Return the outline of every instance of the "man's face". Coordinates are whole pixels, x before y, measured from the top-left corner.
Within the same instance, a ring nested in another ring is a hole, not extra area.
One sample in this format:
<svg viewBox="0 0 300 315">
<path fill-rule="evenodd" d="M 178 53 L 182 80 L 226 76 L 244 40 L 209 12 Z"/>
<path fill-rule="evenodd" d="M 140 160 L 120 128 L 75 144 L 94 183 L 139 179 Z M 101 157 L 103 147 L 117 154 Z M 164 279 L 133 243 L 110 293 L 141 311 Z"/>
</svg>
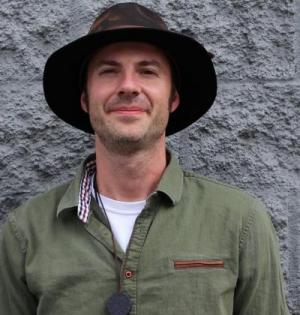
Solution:
<svg viewBox="0 0 300 315">
<path fill-rule="evenodd" d="M 152 146 L 155 142 L 164 139 L 169 113 L 175 110 L 179 103 L 179 97 L 177 92 L 171 97 L 172 82 L 169 61 L 163 52 L 155 46 L 146 43 L 132 42 L 121 42 L 108 45 L 96 52 L 92 57 L 88 65 L 86 90 L 82 93 L 81 100 L 82 108 L 89 113 L 92 126 L 99 141 L 109 149 L 121 153 L 134 151 Z"/>
</svg>

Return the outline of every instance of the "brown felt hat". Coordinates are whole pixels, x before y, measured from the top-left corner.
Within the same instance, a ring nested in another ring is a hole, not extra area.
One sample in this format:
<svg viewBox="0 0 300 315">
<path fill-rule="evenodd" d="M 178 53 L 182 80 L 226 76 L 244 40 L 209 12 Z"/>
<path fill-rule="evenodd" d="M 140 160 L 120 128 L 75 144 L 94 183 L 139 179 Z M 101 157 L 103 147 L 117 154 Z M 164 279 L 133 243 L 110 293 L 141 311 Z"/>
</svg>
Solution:
<svg viewBox="0 0 300 315">
<path fill-rule="evenodd" d="M 200 118 L 212 105 L 216 96 L 217 87 L 216 76 L 210 53 L 196 40 L 188 36 L 168 30 L 167 26 L 159 15 L 151 10 L 136 3 L 120 3 L 109 8 L 98 16 L 92 25 L 88 34 L 70 43 L 56 51 L 49 57 L 45 65 L 43 82 L 45 98 L 52 111 L 63 120 L 73 126 L 89 133 L 94 133 L 87 113 L 81 109 L 80 96 L 82 91 L 81 78 L 83 65 L 91 54 L 102 46 L 116 42 L 129 41 L 146 42 L 157 46 L 164 50 L 170 58 L 176 69 L 176 75 L 180 82 L 180 86 L 177 86 L 180 97 L 180 105 L 175 112 L 171 112 L 166 132 L 167 136 L 173 134 L 185 128 Z"/>
</svg>

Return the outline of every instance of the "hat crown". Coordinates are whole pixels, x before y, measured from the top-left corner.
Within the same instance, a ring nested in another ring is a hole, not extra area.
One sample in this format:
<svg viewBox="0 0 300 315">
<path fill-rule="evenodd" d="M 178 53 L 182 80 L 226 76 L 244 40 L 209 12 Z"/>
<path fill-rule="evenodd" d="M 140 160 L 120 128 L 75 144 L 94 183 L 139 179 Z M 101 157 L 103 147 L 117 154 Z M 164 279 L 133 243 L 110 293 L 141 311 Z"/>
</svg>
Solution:
<svg viewBox="0 0 300 315">
<path fill-rule="evenodd" d="M 156 29 L 167 30 L 167 26 L 161 17 L 155 12 L 143 6 L 136 3 L 120 3 L 110 7 L 103 12 L 96 18 L 91 27 L 89 33 L 93 33 L 98 32 L 115 29 L 136 27 L 147 28 L 152 28 Z"/>
</svg>

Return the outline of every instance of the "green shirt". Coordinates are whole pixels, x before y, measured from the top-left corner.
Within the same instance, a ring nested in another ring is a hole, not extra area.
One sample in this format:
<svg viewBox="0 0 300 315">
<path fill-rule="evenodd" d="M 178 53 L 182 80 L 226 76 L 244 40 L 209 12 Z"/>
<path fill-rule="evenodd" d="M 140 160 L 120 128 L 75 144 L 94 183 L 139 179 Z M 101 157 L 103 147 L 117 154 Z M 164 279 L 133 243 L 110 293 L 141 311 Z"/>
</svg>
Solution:
<svg viewBox="0 0 300 315">
<path fill-rule="evenodd" d="M 87 222 L 83 223 L 77 216 L 78 197 L 83 169 L 79 172 L 73 180 L 33 199 L 11 213 L 3 229 L 0 244 L 0 307 L 2 315 L 80 315 L 106 315 L 105 302 L 117 289 L 120 274 L 122 287 L 129 295 L 133 304 L 131 314 L 146 315 L 192 314 L 219 315 L 239 314 L 244 315 L 270 315 L 289 314 L 283 294 L 278 246 L 275 233 L 269 218 L 260 203 L 245 193 L 237 189 L 200 176 L 182 171 L 173 156 L 155 192 L 148 198 L 146 206 L 137 219 L 126 254 L 117 246 L 117 262 L 120 272 L 116 271 L 111 234 L 103 220 L 99 206 L 95 200 L 91 200 L 91 209 Z"/>
</svg>

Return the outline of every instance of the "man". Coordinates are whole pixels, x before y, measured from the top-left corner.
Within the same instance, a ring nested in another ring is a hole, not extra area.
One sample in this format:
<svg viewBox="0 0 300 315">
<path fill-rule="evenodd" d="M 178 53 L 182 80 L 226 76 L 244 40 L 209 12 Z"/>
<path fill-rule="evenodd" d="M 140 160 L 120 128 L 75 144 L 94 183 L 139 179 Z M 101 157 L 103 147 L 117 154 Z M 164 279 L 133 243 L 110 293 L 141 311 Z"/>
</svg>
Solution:
<svg viewBox="0 0 300 315">
<path fill-rule="evenodd" d="M 95 134 L 95 154 L 87 158 L 75 179 L 33 199 L 11 213 L 4 229 L 1 242 L 0 285 L 1 314 L 25 315 L 30 314 L 165 314 L 288 314 L 282 288 L 282 279 L 276 237 L 269 218 L 259 202 L 237 189 L 181 170 L 174 157 L 166 148 L 165 137 L 181 130 L 203 115 L 213 103 L 216 93 L 215 73 L 209 53 L 194 39 L 167 30 L 165 24 L 157 14 L 138 4 L 128 3 L 115 5 L 102 13 L 94 22 L 88 35 L 60 49 L 49 58 L 44 71 L 44 90 L 48 104 L 57 115 L 68 123 L 82 130 Z"/>
</svg>

